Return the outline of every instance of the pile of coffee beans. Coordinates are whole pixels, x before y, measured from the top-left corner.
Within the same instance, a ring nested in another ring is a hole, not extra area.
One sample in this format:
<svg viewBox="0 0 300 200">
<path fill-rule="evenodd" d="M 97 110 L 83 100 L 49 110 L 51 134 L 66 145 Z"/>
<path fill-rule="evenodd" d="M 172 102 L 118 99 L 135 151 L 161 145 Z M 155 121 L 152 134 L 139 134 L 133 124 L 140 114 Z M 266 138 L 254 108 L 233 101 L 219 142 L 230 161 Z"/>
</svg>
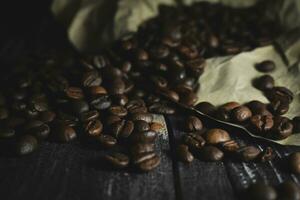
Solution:
<svg viewBox="0 0 300 200">
<path fill-rule="evenodd" d="M 261 182 L 254 183 L 249 186 L 246 191 L 246 195 L 247 199 L 266 200 L 299 200 L 300 198 L 300 190 L 299 185 L 290 180 L 287 180 L 275 187 L 265 183 Z"/>
<path fill-rule="evenodd" d="M 253 86 L 262 91 L 269 100 L 269 105 L 256 100 L 251 101 L 242 105 L 237 102 L 229 102 L 222 105 L 217 108 L 209 102 L 202 102 L 196 105 L 195 108 L 202 113 L 209 115 L 226 122 L 230 122 L 242 125 L 252 132 L 260 136 L 272 139 L 279 140 L 284 139 L 294 133 L 299 133 L 299 117 L 296 117 L 292 120 L 286 117 L 282 116 L 287 113 L 289 109 L 289 105 L 293 100 L 293 93 L 288 88 L 276 86 L 273 77 L 269 75 L 263 75 L 253 80 Z M 274 62 L 270 60 L 267 60 L 260 63 L 256 64 L 255 68 L 264 73 L 273 71 L 276 67 Z"/>
<path fill-rule="evenodd" d="M 272 148 L 268 147 L 263 151 L 254 146 L 248 145 L 242 145 L 238 144 L 238 142 L 231 138 L 229 133 L 225 130 L 216 128 L 212 129 L 208 129 L 204 127 L 200 119 L 195 116 L 189 116 L 186 120 L 186 127 L 184 131 L 187 132 L 182 137 L 177 148 L 177 153 L 179 160 L 184 162 L 189 163 L 193 161 L 195 156 L 204 161 L 220 161 L 226 156 L 229 158 L 237 159 L 244 162 L 255 161 L 264 162 L 272 160 L 275 156 L 273 152 Z"/>
</svg>

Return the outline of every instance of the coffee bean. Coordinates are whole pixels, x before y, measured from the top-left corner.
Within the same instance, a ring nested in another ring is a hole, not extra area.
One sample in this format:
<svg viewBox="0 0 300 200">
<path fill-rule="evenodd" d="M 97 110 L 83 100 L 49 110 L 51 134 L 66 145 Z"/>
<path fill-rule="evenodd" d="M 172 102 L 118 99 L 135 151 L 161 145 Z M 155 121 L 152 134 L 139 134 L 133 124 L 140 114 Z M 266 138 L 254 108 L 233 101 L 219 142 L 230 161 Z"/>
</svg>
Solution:
<svg viewBox="0 0 300 200">
<path fill-rule="evenodd" d="M 193 48 L 192 46 L 188 46 L 180 45 L 178 48 L 178 50 L 183 57 L 187 59 L 194 59 L 198 56 L 199 52 L 198 53 L 197 49 Z"/>
<path fill-rule="evenodd" d="M 194 116 L 189 116 L 186 120 L 186 127 L 187 131 L 193 132 L 194 131 L 198 131 L 202 130 L 203 126 L 203 125 L 200 119 Z"/>
<path fill-rule="evenodd" d="M 134 122 L 135 130 L 135 131 L 140 132 L 144 131 L 148 131 L 150 128 L 149 122 L 148 124 L 146 121 L 141 120 L 137 120 Z"/>
<path fill-rule="evenodd" d="M 118 121 L 112 124 L 111 127 L 111 131 L 113 136 L 117 138 L 121 137 L 119 136 L 121 132 L 122 131 L 126 121 L 125 120 L 121 120 L 119 121 Z"/>
<path fill-rule="evenodd" d="M 106 123 L 107 125 L 111 125 L 114 124 L 114 123 L 122 120 L 119 116 L 113 115 L 109 115 L 106 119 Z"/>
<path fill-rule="evenodd" d="M 248 102 L 246 105 L 251 111 L 253 115 L 271 115 L 271 114 L 267 109 L 267 105 L 259 101 L 255 100 Z"/>
<path fill-rule="evenodd" d="M 131 148 L 132 155 L 133 154 L 139 154 L 143 153 L 154 152 L 154 144 L 152 143 L 140 143 L 133 145 Z"/>
<path fill-rule="evenodd" d="M 125 92 L 126 86 L 124 82 L 121 78 L 117 78 L 119 79 L 113 79 L 115 80 L 111 81 L 109 88 L 109 94 L 115 95 L 118 94 L 124 94 Z"/>
<path fill-rule="evenodd" d="M 75 87 L 68 87 L 65 92 L 67 97 L 68 97 L 72 99 L 82 99 L 84 97 L 83 90 L 82 92 L 81 88 Z"/>
<path fill-rule="evenodd" d="M 276 100 L 272 100 L 270 104 L 270 108 L 273 113 L 280 115 L 286 114 L 288 112 L 289 108 L 289 104 L 287 102 L 283 101 L 276 99 L 278 100 L 274 99 Z"/>
<path fill-rule="evenodd" d="M 24 155 L 29 154 L 36 150 L 38 146 L 38 142 L 36 138 L 34 136 L 30 135 L 25 135 L 20 138 L 19 139 L 16 145 L 16 153 L 19 155 Z"/>
<path fill-rule="evenodd" d="M 76 117 L 72 115 L 66 114 L 68 113 L 59 112 L 57 118 L 60 121 L 64 123 L 64 124 L 72 127 L 76 126 L 79 121 L 80 120 Z"/>
<path fill-rule="evenodd" d="M 159 132 L 164 128 L 163 124 L 155 122 L 152 122 L 150 125 L 150 130 L 154 131 L 155 132 Z"/>
<path fill-rule="evenodd" d="M 130 110 L 134 108 L 141 107 L 145 107 L 145 103 L 142 99 L 138 98 L 139 99 L 134 99 L 129 101 L 126 105 L 125 108 L 128 110 Z"/>
<path fill-rule="evenodd" d="M 293 118 L 293 132 L 296 133 L 300 133 L 300 116 L 297 116 Z"/>
<path fill-rule="evenodd" d="M 193 161 L 194 160 L 194 156 L 192 154 L 189 150 L 187 145 L 179 145 L 177 148 L 177 154 L 180 160 L 183 162 L 189 163 Z"/>
<path fill-rule="evenodd" d="M 153 113 L 160 114 L 166 114 L 170 115 L 175 113 L 175 109 L 163 103 L 155 103 L 149 106 L 149 111 Z"/>
<path fill-rule="evenodd" d="M 240 147 L 240 145 L 234 140 L 229 140 L 225 142 L 222 142 L 220 146 L 221 146 L 221 149 L 227 152 L 236 152 Z"/>
<path fill-rule="evenodd" d="M 253 84 L 256 88 L 263 91 L 265 90 L 272 89 L 274 86 L 275 82 L 273 78 L 269 75 L 264 75 L 256 79 L 254 79 Z"/>
<path fill-rule="evenodd" d="M 84 112 L 87 112 L 89 110 L 89 106 L 87 102 L 80 100 L 73 100 L 71 101 L 70 102 L 70 111 L 75 115 L 79 115 Z"/>
<path fill-rule="evenodd" d="M 276 66 L 274 62 L 270 60 L 267 60 L 263 61 L 255 65 L 255 67 L 258 71 L 263 72 L 273 72 L 271 71 L 275 70 Z"/>
<path fill-rule="evenodd" d="M 85 122 L 97 119 L 99 116 L 99 112 L 96 110 L 89 110 L 91 111 L 87 111 L 80 114 L 80 120 L 83 122 Z"/>
<path fill-rule="evenodd" d="M 146 123 L 151 123 L 153 120 L 153 115 L 149 113 L 135 113 L 137 114 L 133 114 L 131 117 L 131 118 L 133 121 L 142 120 L 148 122 Z"/>
<path fill-rule="evenodd" d="M 98 110 L 104 110 L 110 107 L 111 106 L 111 102 L 108 95 L 102 95 L 92 98 L 90 102 L 91 106 Z"/>
<path fill-rule="evenodd" d="M 241 147 L 237 152 L 241 160 L 242 159 L 244 161 L 249 162 L 247 161 L 251 161 L 255 159 L 256 159 L 261 152 L 259 149 L 253 146 L 244 146 L 246 147 Z"/>
<path fill-rule="evenodd" d="M 126 96 L 122 94 L 116 94 L 118 95 L 113 95 L 112 98 L 113 103 L 120 106 L 124 106 L 128 103 L 128 99 L 127 96 Z"/>
<path fill-rule="evenodd" d="M 187 62 L 186 63 L 187 70 L 194 76 L 197 77 L 201 75 L 204 71 L 204 69 L 206 65 L 206 63 L 204 59 L 202 58 L 195 58 L 197 59 L 190 60 Z"/>
<path fill-rule="evenodd" d="M 121 117 L 123 117 L 127 115 L 127 109 L 126 111 L 125 107 L 121 106 L 112 106 L 107 110 L 111 113 L 109 114 L 115 115 Z"/>
<path fill-rule="evenodd" d="M 295 152 L 289 155 L 289 167 L 291 171 L 292 172 L 298 174 L 300 174 L 300 152 Z"/>
<path fill-rule="evenodd" d="M 175 91 L 164 89 L 165 90 L 160 90 L 160 93 L 168 98 L 173 101 L 178 102 L 179 100 L 179 96 Z"/>
<path fill-rule="evenodd" d="M 129 137 L 133 131 L 135 127 L 134 128 L 134 123 L 132 121 L 128 120 L 127 120 L 124 125 L 120 134 L 120 137 L 125 138 Z"/>
<path fill-rule="evenodd" d="M 37 139 L 42 140 L 46 139 L 49 136 L 50 132 L 50 127 L 46 124 L 41 124 L 41 125 L 31 128 L 28 130 L 26 131 L 29 133 L 34 135 Z"/>
<path fill-rule="evenodd" d="M 277 199 L 277 194 L 274 188 L 273 187 L 261 182 L 257 182 L 257 183 L 252 184 L 248 187 L 246 196 L 247 195 L 249 200 L 251 199 L 260 200 L 273 200 Z"/>
<path fill-rule="evenodd" d="M 232 110 L 232 117 L 235 122 L 239 123 L 244 122 L 249 119 L 250 119 L 251 115 L 252 117 L 252 113 L 251 111 L 248 107 L 244 106 L 240 106 L 235 108 Z"/>
<path fill-rule="evenodd" d="M 77 135 L 74 129 L 70 126 L 63 124 L 65 123 L 59 122 L 55 122 L 55 124 L 53 126 L 53 134 L 55 134 L 55 139 L 60 142 L 69 142 L 75 139 L 76 139 Z"/>
<path fill-rule="evenodd" d="M 157 156 L 156 155 L 154 152 L 149 152 L 149 153 L 133 154 L 131 158 L 132 158 L 134 164 L 139 164 L 147 160 L 152 159 Z"/>
<path fill-rule="evenodd" d="M 157 138 L 157 133 L 153 131 L 149 130 L 147 131 L 139 132 L 135 132 L 131 137 L 131 141 L 134 143 L 151 143 L 155 142 L 156 136 Z"/>
<path fill-rule="evenodd" d="M 271 147 L 267 147 L 263 152 L 262 151 L 259 157 L 259 158 L 261 162 L 265 162 L 273 160 L 275 157 L 275 155 L 273 149 Z"/>
<path fill-rule="evenodd" d="M 107 91 L 104 87 L 100 86 L 92 86 L 88 88 L 88 92 L 91 96 L 106 95 L 107 93 Z"/>
<path fill-rule="evenodd" d="M 49 123 L 53 121 L 55 119 L 56 115 L 54 112 L 50 111 L 43 111 L 45 112 L 40 112 L 38 118 L 39 120 L 45 123 Z"/>
<path fill-rule="evenodd" d="M 290 103 L 293 101 L 294 94 L 288 89 L 284 87 L 272 87 L 274 88 L 265 91 L 265 95 L 271 102 L 274 101 L 279 101 L 283 102 Z"/>
<path fill-rule="evenodd" d="M 293 130 L 293 125 L 291 121 L 287 118 L 285 117 L 277 116 L 275 117 L 274 118 L 274 125 L 272 129 L 272 137 L 275 139 L 284 139 L 291 135 Z"/>
<path fill-rule="evenodd" d="M 93 70 L 91 70 L 87 72 L 83 75 L 82 81 L 82 85 L 85 87 L 98 86 L 102 83 L 102 79 L 99 75 L 97 71 Z"/>
<path fill-rule="evenodd" d="M 167 46 L 163 45 L 159 45 L 159 46 L 152 48 L 150 52 L 151 53 L 151 57 L 153 57 L 155 59 L 161 59 L 165 58 L 169 55 L 170 51 L 170 50 Z"/>
<path fill-rule="evenodd" d="M 230 116 L 230 111 L 228 111 L 224 108 L 218 108 L 218 109 L 214 114 L 217 119 L 223 121 L 227 122 L 230 121 L 231 117 Z"/>
<path fill-rule="evenodd" d="M 151 80 L 155 86 L 162 89 L 167 87 L 168 86 L 168 82 L 164 77 L 160 76 L 153 76 L 152 75 Z"/>
<path fill-rule="evenodd" d="M 0 139 L 2 139 L 11 138 L 15 136 L 15 130 L 10 128 L 1 128 L 0 131 Z"/>
<path fill-rule="evenodd" d="M 278 186 L 278 198 L 284 200 L 299 200 L 300 198 L 300 190 L 299 185 L 295 183 L 292 181 L 289 180 L 282 183 Z"/>
<path fill-rule="evenodd" d="M 120 153 L 110 153 L 112 154 L 105 155 L 104 158 L 109 164 L 116 168 L 124 168 L 128 166 L 129 162 L 129 157 L 127 155 Z"/>
<path fill-rule="evenodd" d="M 102 125 L 101 121 L 95 119 L 87 122 L 86 121 L 85 128 L 85 132 L 86 132 L 88 136 L 92 136 L 92 137 L 100 135 L 103 129 L 103 125 Z"/>
<path fill-rule="evenodd" d="M 109 135 L 105 134 L 100 134 L 100 135 L 95 137 L 95 139 L 99 142 L 100 146 L 106 148 L 110 148 L 116 145 L 117 144 L 117 140 L 113 137 Z"/>
<path fill-rule="evenodd" d="M 220 105 L 220 109 L 224 109 L 226 111 L 231 111 L 236 108 L 240 106 L 241 105 L 237 102 L 230 102 L 226 103 L 221 106 Z"/>
<path fill-rule="evenodd" d="M 208 161 L 219 161 L 223 159 L 224 155 L 224 154 L 221 150 L 216 147 L 212 146 L 205 146 L 201 149 L 200 153 L 200 157 L 205 160 Z"/>
<path fill-rule="evenodd" d="M 200 135 L 196 133 L 189 133 L 185 135 L 182 138 L 183 143 L 187 145 L 193 150 L 201 149 L 205 144 L 206 142 L 201 135 Z"/>
<path fill-rule="evenodd" d="M 195 109 L 207 115 L 212 116 L 216 111 L 216 107 L 210 103 L 208 102 L 202 102 L 198 103 L 195 107 Z"/>
<path fill-rule="evenodd" d="M 251 129 L 252 127 L 256 133 L 257 131 L 258 133 L 262 132 L 266 132 L 272 129 L 272 128 L 274 124 L 273 117 L 269 115 L 255 115 L 250 118 Z"/>
<path fill-rule="evenodd" d="M 230 137 L 227 131 L 220 129 L 213 129 L 209 130 L 206 134 L 206 142 L 209 144 L 216 144 L 230 140 Z"/>
</svg>

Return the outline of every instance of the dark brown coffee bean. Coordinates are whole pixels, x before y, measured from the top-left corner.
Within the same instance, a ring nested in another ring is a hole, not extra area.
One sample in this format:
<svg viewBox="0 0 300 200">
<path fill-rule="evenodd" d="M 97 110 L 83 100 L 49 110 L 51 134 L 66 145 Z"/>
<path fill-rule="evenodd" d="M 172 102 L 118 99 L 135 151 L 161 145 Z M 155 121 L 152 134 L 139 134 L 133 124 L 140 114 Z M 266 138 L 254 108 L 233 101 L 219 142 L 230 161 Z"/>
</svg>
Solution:
<svg viewBox="0 0 300 200">
<path fill-rule="evenodd" d="M 253 80 L 253 83 L 254 87 L 255 87 L 260 90 L 264 91 L 265 90 L 272 89 L 274 87 L 275 83 L 275 82 L 272 76 L 268 75 L 264 75 L 260 77 Z"/>
<path fill-rule="evenodd" d="M 293 101 L 294 94 L 288 89 L 284 87 L 272 87 L 274 88 L 265 91 L 265 94 L 268 99 L 272 102 L 273 101 L 279 101 L 283 102 L 290 103 Z"/>
<path fill-rule="evenodd" d="M 208 102 L 202 102 L 198 103 L 195 107 L 195 109 L 207 115 L 212 116 L 216 111 L 216 107 L 210 103 Z"/>
<path fill-rule="evenodd" d="M 259 160 L 262 162 L 267 162 L 272 160 L 276 157 L 275 156 L 273 149 L 271 147 L 267 147 L 263 152 L 262 151 L 259 157 Z"/>
<path fill-rule="evenodd" d="M 99 116 L 99 112 L 96 110 L 90 110 L 92 111 L 87 111 L 80 114 L 80 120 L 83 122 L 85 122 L 97 119 Z"/>
<path fill-rule="evenodd" d="M 82 89 L 77 87 L 68 87 L 65 92 L 67 97 L 71 98 L 72 99 L 80 99 L 84 98 L 84 95 Z"/>
<path fill-rule="evenodd" d="M 154 144 L 152 143 L 140 143 L 133 145 L 131 148 L 132 155 L 133 154 L 139 154 L 143 153 L 154 152 Z"/>
<path fill-rule="evenodd" d="M 267 105 L 259 101 L 255 100 L 248 102 L 246 105 L 251 111 L 253 115 L 271 115 L 271 114 L 267 109 Z"/>
<path fill-rule="evenodd" d="M 132 121 L 128 120 L 127 120 L 124 125 L 120 134 L 120 137 L 125 138 L 129 137 L 132 133 L 135 127 L 134 128 L 134 123 Z"/>
<path fill-rule="evenodd" d="M 275 117 L 274 118 L 274 125 L 271 131 L 272 131 L 272 137 L 275 139 L 284 139 L 291 135 L 293 130 L 293 125 L 289 119 L 285 117 L 277 116 Z"/>
<path fill-rule="evenodd" d="M 142 120 L 148 122 L 146 123 L 151 123 L 153 120 L 153 115 L 149 113 L 135 113 L 137 114 L 133 114 L 131 117 L 131 118 L 133 121 Z"/>
<path fill-rule="evenodd" d="M 300 174 L 300 152 L 295 152 L 289 155 L 289 157 L 288 162 L 289 160 L 289 167 L 291 171 L 292 172 L 298 174 Z"/>
<path fill-rule="evenodd" d="M 246 194 L 249 200 L 251 199 L 260 200 L 276 200 L 277 198 L 277 194 L 274 188 L 273 187 L 261 182 L 257 182 L 257 183 L 252 184 L 248 187 L 247 192 L 247 194 Z"/>
<path fill-rule="evenodd" d="M 180 103 L 184 104 L 191 107 L 197 102 L 198 98 L 196 94 L 197 93 L 191 92 L 187 92 L 180 95 Z"/>
<path fill-rule="evenodd" d="M 193 77 L 199 77 L 204 71 L 206 64 L 205 60 L 202 58 L 198 58 L 196 59 L 190 60 L 187 62 L 186 63 L 187 70 L 190 72 Z"/>
<path fill-rule="evenodd" d="M 156 168 L 160 163 L 160 159 L 158 155 L 155 156 L 142 162 L 137 165 L 138 169 L 144 172 L 147 172 L 152 170 Z"/>
<path fill-rule="evenodd" d="M 0 139 L 4 139 L 11 138 L 15 136 L 15 130 L 10 128 L 4 128 L 4 127 L 0 129 Z"/>
<path fill-rule="evenodd" d="M 115 115 L 121 117 L 125 117 L 127 115 L 127 111 L 125 107 L 121 106 L 112 106 L 107 110 L 111 113 L 109 114 Z"/>
<path fill-rule="evenodd" d="M 56 118 L 56 114 L 54 112 L 50 111 L 43 111 L 45 112 L 40 112 L 38 118 L 40 120 L 45 123 L 49 123 L 51 122 Z"/>
<path fill-rule="evenodd" d="M 59 122 L 55 122 L 55 124 L 53 126 L 53 134 L 55 134 L 55 139 L 60 142 L 68 142 L 73 140 L 76 139 L 77 135 L 74 129 L 70 126 L 63 124 L 65 123 Z"/>
<path fill-rule="evenodd" d="M 300 116 L 297 116 L 293 118 L 293 132 L 296 133 L 300 133 Z"/>
<path fill-rule="evenodd" d="M 131 115 L 136 114 L 147 113 L 148 112 L 147 107 L 133 107 L 128 110 L 128 111 Z"/>
<path fill-rule="evenodd" d="M 162 114 L 166 114 L 166 115 L 170 114 L 170 115 L 175 113 L 176 112 L 175 109 L 163 103 L 155 103 L 149 106 L 149 110 L 151 113 Z"/>
<path fill-rule="evenodd" d="M 111 125 L 114 124 L 114 123 L 122 120 L 119 116 L 113 115 L 109 115 L 106 119 L 106 123 L 107 125 Z"/>
<path fill-rule="evenodd" d="M 167 47 L 169 46 L 162 45 L 158 45 L 160 46 L 157 46 L 153 48 L 150 50 L 151 56 L 152 57 L 155 59 L 161 59 L 165 58 L 169 55 L 170 51 L 171 50 Z"/>
<path fill-rule="evenodd" d="M 140 120 L 136 120 L 134 123 L 134 125 L 135 131 L 139 132 L 148 131 L 150 128 L 149 122 L 148 124 L 146 121 Z"/>
<path fill-rule="evenodd" d="M 193 116 L 189 116 L 186 120 L 186 127 L 187 131 L 193 132 L 194 131 L 198 131 L 202 130 L 203 126 L 202 122 L 201 121 L 198 117 Z"/>
<path fill-rule="evenodd" d="M 288 102 L 283 101 L 276 99 L 278 100 L 274 99 L 276 100 L 272 100 L 270 104 L 270 110 L 274 113 L 279 115 L 283 115 L 287 113 L 289 109 L 289 105 Z"/>
<path fill-rule="evenodd" d="M 202 148 L 206 143 L 206 142 L 201 135 L 200 135 L 196 133 L 189 133 L 185 135 L 182 138 L 182 142 L 187 145 L 193 150 L 197 150 Z"/>
<path fill-rule="evenodd" d="M 212 146 L 204 146 L 200 151 L 200 157 L 205 160 L 208 161 L 219 161 L 223 159 L 224 155 L 224 154 L 221 150 L 216 147 Z"/>
<path fill-rule="evenodd" d="M 120 94 L 124 94 L 125 92 L 126 87 L 125 83 L 121 78 L 117 78 L 117 79 L 112 80 L 109 86 L 109 94 L 113 95 Z"/>
<path fill-rule="evenodd" d="M 223 150 L 227 152 L 236 152 L 240 147 L 240 145 L 234 140 L 229 140 L 225 142 L 222 142 L 220 146 L 221 146 L 222 150 Z"/>
<path fill-rule="evenodd" d="M 196 50 L 198 49 L 192 48 L 194 47 L 181 45 L 177 48 L 179 52 L 184 58 L 189 59 L 195 59 L 199 54 L 200 53 Z"/>
<path fill-rule="evenodd" d="M 110 148 L 116 145 L 117 144 L 117 140 L 113 137 L 109 135 L 105 134 L 101 134 L 98 136 L 94 138 L 99 142 L 99 143 L 101 147 L 106 148 Z"/>
<path fill-rule="evenodd" d="M 226 111 L 231 111 L 236 108 L 240 106 L 242 106 L 237 102 L 230 102 L 226 103 L 221 106 L 220 105 L 220 109 L 224 109 Z"/>
<path fill-rule="evenodd" d="M 44 124 L 42 121 L 36 120 L 30 120 L 28 121 L 27 122 L 25 126 L 24 125 L 24 130 L 27 131 L 34 128 L 41 126 Z"/>
<path fill-rule="evenodd" d="M 137 107 L 144 107 L 146 106 L 144 101 L 143 100 L 138 98 L 139 99 L 134 99 L 129 101 L 126 105 L 127 106 L 125 106 L 127 110 L 130 110 Z"/>
<path fill-rule="evenodd" d="M 91 106 L 98 110 L 104 110 L 110 107 L 111 106 L 111 102 L 108 95 L 102 95 L 92 98 L 90 102 Z"/>
<path fill-rule="evenodd" d="M 122 94 L 116 94 L 118 95 L 113 95 L 112 98 L 113 103 L 120 106 L 124 106 L 128 103 L 128 99 L 127 96 L 126 96 Z"/>
<path fill-rule="evenodd" d="M 257 158 L 261 152 L 259 149 L 253 146 L 244 146 L 246 147 L 241 147 L 237 152 L 241 160 L 246 161 L 246 162 L 251 161 Z"/>
<path fill-rule="evenodd" d="M 209 130 L 206 134 L 206 142 L 209 144 L 216 144 L 220 143 L 225 142 L 231 139 L 227 131 L 226 131 L 222 129 L 213 129 Z"/>
<path fill-rule="evenodd" d="M 252 116 L 252 112 L 251 111 L 248 107 L 244 106 L 240 106 L 235 108 L 232 110 L 232 117 L 235 122 L 239 123 L 247 121 Z"/>
<path fill-rule="evenodd" d="M 119 121 L 118 121 L 112 124 L 111 127 L 111 131 L 113 136 L 117 138 L 121 137 L 120 136 L 120 134 L 122 131 L 126 121 L 125 120 L 121 120 Z"/>
<path fill-rule="evenodd" d="M 102 83 L 102 79 L 99 75 L 97 71 L 93 70 L 87 72 L 83 75 L 82 80 L 82 85 L 85 87 L 98 86 Z"/>
<path fill-rule="evenodd" d="M 179 96 L 175 91 L 164 89 L 165 90 L 160 90 L 160 93 L 168 98 L 173 101 L 178 102 L 179 100 Z"/>
<path fill-rule="evenodd" d="M 66 114 L 68 113 L 59 112 L 57 117 L 58 121 L 60 121 L 64 123 L 64 124 L 72 127 L 76 126 L 79 121 L 80 120 L 76 117 L 72 115 Z"/>
<path fill-rule="evenodd" d="M 92 86 L 88 88 L 88 92 L 91 96 L 106 95 L 107 93 L 107 91 L 104 87 L 100 86 Z"/>
<path fill-rule="evenodd" d="M 108 154 L 104 156 L 104 159 L 111 165 L 116 168 L 124 168 L 128 166 L 129 162 L 129 157 L 127 155 L 120 153 L 110 153 L 112 154 Z"/>
<path fill-rule="evenodd" d="M 255 115 L 250 118 L 250 122 L 251 126 L 254 130 L 255 131 L 260 133 L 261 132 L 266 132 L 272 129 L 272 128 L 274 124 L 273 117 L 269 115 Z"/>
<path fill-rule="evenodd" d="M 134 53 L 134 58 L 137 60 L 141 61 L 145 61 L 149 59 L 149 55 L 147 51 L 143 49 L 137 49 Z"/>
<path fill-rule="evenodd" d="M 36 150 L 38 146 L 38 142 L 36 138 L 34 136 L 30 135 L 23 135 L 18 141 L 16 145 L 16 153 L 19 155 L 24 155 L 29 154 Z"/>
<path fill-rule="evenodd" d="M 270 60 L 267 60 L 263 61 L 255 65 L 255 67 L 258 71 L 263 72 L 270 72 L 274 70 L 275 70 L 276 66 L 274 62 Z"/>
<path fill-rule="evenodd" d="M 101 121 L 94 119 L 96 120 L 93 120 L 86 122 L 85 127 L 85 131 L 88 136 L 92 136 L 92 137 L 100 135 L 103 129 L 103 125 L 102 125 Z"/>
<path fill-rule="evenodd" d="M 189 163 L 193 161 L 194 160 L 194 156 L 192 154 L 189 150 L 187 145 L 179 145 L 177 148 L 177 153 L 179 160 L 181 160 L 183 162 Z"/>
<path fill-rule="evenodd" d="M 160 76 L 153 76 L 152 75 L 151 80 L 153 83 L 157 88 L 162 88 L 160 89 L 165 88 L 168 86 L 168 82 L 164 77 Z"/>
<path fill-rule="evenodd" d="M 155 140 L 157 137 L 157 133 L 153 131 L 149 130 L 147 131 L 139 132 L 135 132 L 131 137 L 131 141 L 134 143 L 151 143 L 155 142 Z"/>
<path fill-rule="evenodd" d="M 292 181 L 289 180 L 282 183 L 278 186 L 278 199 L 287 200 L 300 200 L 300 190 L 299 185 L 295 183 Z"/>
<path fill-rule="evenodd" d="M 216 112 L 214 114 L 215 118 L 217 118 L 219 120 L 227 122 L 230 121 L 231 117 L 230 116 L 230 111 L 228 111 L 224 108 L 218 108 Z"/>
<path fill-rule="evenodd" d="M 37 139 L 42 140 L 46 139 L 49 136 L 50 132 L 50 127 L 46 124 L 41 124 L 41 125 L 31 128 L 28 130 L 26 131 L 30 134 L 34 135 Z"/>
<path fill-rule="evenodd" d="M 134 164 L 138 164 L 150 159 L 154 158 L 157 155 L 153 152 L 148 152 L 150 153 L 133 154 L 131 158 L 132 158 Z"/>
</svg>

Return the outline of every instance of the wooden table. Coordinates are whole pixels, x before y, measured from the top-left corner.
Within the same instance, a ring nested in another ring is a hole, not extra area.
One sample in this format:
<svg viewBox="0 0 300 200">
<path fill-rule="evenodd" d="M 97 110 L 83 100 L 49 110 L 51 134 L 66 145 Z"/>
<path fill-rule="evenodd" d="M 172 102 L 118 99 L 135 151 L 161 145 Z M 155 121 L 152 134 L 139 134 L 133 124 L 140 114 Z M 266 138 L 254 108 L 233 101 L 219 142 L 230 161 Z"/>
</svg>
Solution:
<svg viewBox="0 0 300 200">
<path fill-rule="evenodd" d="M 260 180 L 276 185 L 285 180 L 290 179 L 298 183 L 300 176 L 288 172 L 285 167 L 285 162 L 282 158 L 294 151 L 300 150 L 296 147 L 286 147 L 262 142 L 258 143 L 236 129 L 229 129 L 232 136 L 244 144 L 253 143 L 259 147 L 272 146 L 277 156 L 275 160 L 265 163 L 243 163 L 226 158 L 223 162 L 204 162 L 197 159 L 189 165 L 178 162 L 174 155 L 174 147 L 176 140 L 182 133 L 180 125 L 183 119 L 178 116 L 166 116 L 169 133 L 164 137 L 159 137 L 156 149 L 161 158 L 161 164 L 157 169 L 149 173 L 137 173 L 133 171 L 117 171 L 110 169 L 100 162 L 99 158 L 104 152 L 97 150 L 93 150 L 76 142 L 68 144 L 44 143 L 36 153 L 23 157 L 7 156 L 3 150 L 0 153 L 0 198 L 6 200 L 28 199 L 33 200 L 91 200 L 108 199 L 115 200 L 120 199 L 125 200 L 129 199 L 133 200 L 138 199 L 148 200 L 153 199 L 161 199 L 165 200 L 174 199 L 231 200 L 241 198 L 241 192 L 249 183 Z M 65 48 L 68 44 L 60 40 L 62 32 L 52 21 L 40 25 L 34 33 L 25 35 L 21 37 L 8 39 L 0 49 L 0 61 L 11 62 L 32 53 Z"/>
</svg>

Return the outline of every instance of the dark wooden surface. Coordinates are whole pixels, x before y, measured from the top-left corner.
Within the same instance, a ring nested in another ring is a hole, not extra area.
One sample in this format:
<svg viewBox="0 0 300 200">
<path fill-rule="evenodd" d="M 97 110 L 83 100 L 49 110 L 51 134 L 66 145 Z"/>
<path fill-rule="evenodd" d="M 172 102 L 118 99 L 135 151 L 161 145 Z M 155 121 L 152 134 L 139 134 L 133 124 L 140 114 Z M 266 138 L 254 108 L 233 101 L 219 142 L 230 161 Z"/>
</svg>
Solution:
<svg viewBox="0 0 300 200">
<path fill-rule="evenodd" d="M 7 156 L 2 147 L 0 154 L 0 189 L 1 199 L 10 200 L 28 199 L 35 200 L 69 200 L 128 199 L 162 199 L 166 200 L 173 199 L 187 199 L 220 200 L 242 199 L 240 194 L 250 183 L 261 180 L 276 185 L 285 180 L 290 179 L 298 183 L 300 176 L 289 173 L 285 168 L 285 162 L 281 159 L 293 151 L 300 150 L 296 147 L 287 147 L 259 142 L 259 147 L 272 146 L 276 151 L 278 158 L 271 162 L 263 163 L 241 163 L 227 158 L 222 162 L 213 163 L 197 160 L 189 165 L 178 162 L 174 154 L 174 146 L 177 140 L 183 133 L 181 126 L 183 119 L 179 116 L 166 117 L 168 125 L 169 135 L 159 138 L 156 149 L 162 159 L 161 165 L 155 171 L 145 174 L 132 171 L 115 171 L 104 165 L 99 158 L 103 152 L 99 150 L 90 149 L 78 143 L 64 144 L 44 143 L 36 153 L 23 157 Z M 5 63 L 18 60 L 36 52 L 53 51 L 61 52 L 68 44 L 57 39 L 62 32 L 56 30 L 57 26 L 47 24 L 41 24 L 34 34 L 27 34 L 22 37 L 13 37 L 5 41 L 0 50 L 1 63 Z M 241 143 L 258 145 L 256 141 L 246 136 L 238 130 L 229 128 L 231 135 Z"/>
</svg>

